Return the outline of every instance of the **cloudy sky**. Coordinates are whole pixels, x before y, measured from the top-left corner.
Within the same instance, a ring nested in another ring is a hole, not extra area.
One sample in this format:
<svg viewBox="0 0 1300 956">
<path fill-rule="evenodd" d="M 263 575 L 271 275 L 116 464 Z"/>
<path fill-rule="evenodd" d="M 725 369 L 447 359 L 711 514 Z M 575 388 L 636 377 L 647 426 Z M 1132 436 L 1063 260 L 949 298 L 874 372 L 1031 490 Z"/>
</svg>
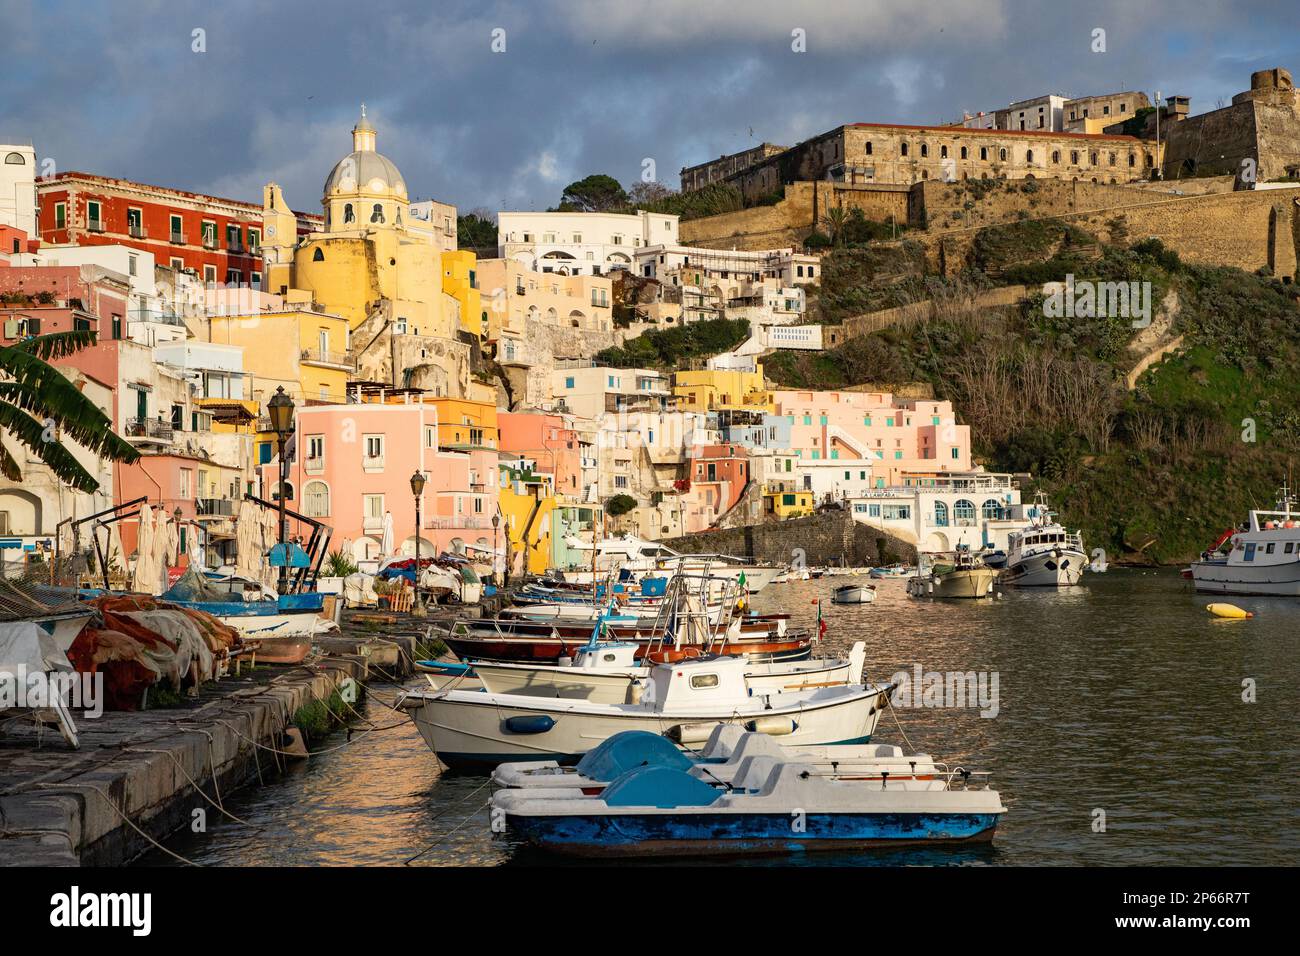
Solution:
<svg viewBox="0 0 1300 956">
<path fill-rule="evenodd" d="M 849 121 L 934 123 L 1048 92 L 1084 95 L 1130 89 L 1191 96 L 1193 112 L 1203 112 L 1248 86 L 1250 71 L 1281 64 L 1300 75 L 1300 33 L 1295 28 L 1295 3 L 1170 0 L 1066 3 L 1022 0 L 820 0 L 520 0 L 513 2 L 442 0 L 274 0 L 112 0 L 0 0 L 0 142 L 29 141 L 60 170 L 74 169 L 260 202 L 262 184 L 275 179 L 296 208 L 317 212 L 327 171 L 350 147 L 350 131 L 363 100 L 379 133 L 378 148 L 399 165 L 413 198 L 434 198 L 468 208 L 542 209 L 557 202 L 565 184 L 595 171 L 631 184 L 651 159 L 658 179 L 676 188 L 679 168 L 766 141 L 787 145 Z M 1104 30 L 1105 52 L 1092 51 L 1097 29 Z"/>
</svg>

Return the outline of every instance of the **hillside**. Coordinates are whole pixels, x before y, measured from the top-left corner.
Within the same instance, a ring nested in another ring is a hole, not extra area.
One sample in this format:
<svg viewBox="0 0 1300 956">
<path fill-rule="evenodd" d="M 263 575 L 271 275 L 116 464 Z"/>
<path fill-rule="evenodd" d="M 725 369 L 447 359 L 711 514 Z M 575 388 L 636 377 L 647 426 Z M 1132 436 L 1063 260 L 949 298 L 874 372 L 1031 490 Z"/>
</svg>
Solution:
<svg viewBox="0 0 1300 956">
<path fill-rule="evenodd" d="M 835 351 L 815 355 L 779 353 L 764 365 L 769 378 L 792 387 L 833 387 L 870 382 L 882 387 L 916 381 L 930 384 L 938 397 L 952 399 L 961 420 L 972 426 L 976 457 L 992 470 L 1029 471 L 1041 482 L 1069 525 L 1081 527 L 1090 548 L 1101 547 L 1115 560 L 1169 563 L 1191 559 L 1224 528 L 1243 520 L 1249 508 L 1270 505 L 1300 444 L 1300 313 L 1292 284 L 1234 269 L 1189 265 L 1153 239 L 1127 247 L 1103 244 L 1075 227 L 1049 221 L 993 226 L 978 233 L 960 279 L 919 278 L 911 266 L 892 276 L 850 267 L 859 250 L 836 251 L 824 271 L 823 303 L 889 302 L 888 289 L 923 283 L 940 292 L 1021 282 L 1035 288 L 1073 273 L 1077 280 L 1151 282 L 1151 325 L 1136 329 L 1129 318 L 1051 318 L 1046 313 L 1040 292 L 1015 309 L 975 310 L 955 295 L 936 318 L 852 339 Z M 1127 387 L 1125 376 L 1174 349 Z"/>
</svg>

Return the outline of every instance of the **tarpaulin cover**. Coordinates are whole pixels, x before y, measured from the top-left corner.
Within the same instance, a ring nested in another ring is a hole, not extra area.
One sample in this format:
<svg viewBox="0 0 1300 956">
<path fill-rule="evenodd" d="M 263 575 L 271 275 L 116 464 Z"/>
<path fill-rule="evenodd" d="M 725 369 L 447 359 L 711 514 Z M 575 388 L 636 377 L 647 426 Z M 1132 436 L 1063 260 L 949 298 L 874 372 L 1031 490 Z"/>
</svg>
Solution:
<svg viewBox="0 0 1300 956">
<path fill-rule="evenodd" d="M 190 602 L 243 602 L 242 595 L 214 587 L 204 576 L 189 568 L 176 583 L 162 595 L 162 600 Z"/>
</svg>

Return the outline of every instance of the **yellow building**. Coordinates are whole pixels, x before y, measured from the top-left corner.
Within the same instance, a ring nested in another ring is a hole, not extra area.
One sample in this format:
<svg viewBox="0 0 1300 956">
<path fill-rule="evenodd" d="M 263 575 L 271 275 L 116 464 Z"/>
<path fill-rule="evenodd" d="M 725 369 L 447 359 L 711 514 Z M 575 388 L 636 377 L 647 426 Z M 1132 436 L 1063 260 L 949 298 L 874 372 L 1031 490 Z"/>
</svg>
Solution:
<svg viewBox="0 0 1300 956">
<path fill-rule="evenodd" d="M 810 491 L 772 491 L 764 493 L 764 513 L 782 519 L 798 517 L 812 513 L 815 507 L 814 494 Z"/>
<path fill-rule="evenodd" d="M 409 199 L 403 177 L 393 162 L 376 150 L 376 131 L 366 118 L 363 105 L 361 118 L 352 131 L 353 151 L 339 160 L 328 176 L 323 189 L 324 231 L 310 234 L 297 242 L 295 221 L 277 186 L 269 184 L 264 195 L 265 249 L 268 288 L 306 291 L 320 310 L 345 317 L 353 330 L 382 307 L 399 332 L 452 338 L 459 327 L 443 291 L 442 254 L 426 229 L 409 230 Z"/>
<path fill-rule="evenodd" d="M 556 506 L 552 485 L 552 476 L 501 462 L 499 466 L 500 483 L 499 504 L 508 536 L 511 573 L 517 575 L 522 573 L 543 574 L 550 565 L 552 537 L 552 515 Z"/>
<path fill-rule="evenodd" d="M 500 448 L 497 405 L 494 396 L 492 400 L 482 400 L 451 398 L 423 398 L 426 403 L 434 405 L 437 409 L 439 428 L 439 444 L 448 447 L 473 447 Z"/>
<path fill-rule="evenodd" d="M 482 339 L 495 338 L 490 332 L 491 318 L 482 303 L 478 283 L 476 254 L 469 249 L 442 253 L 442 291 L 456 300 L 460 307 L 460 326 L 464 331 Z"/>
<path fill-rule="evenodd" d="M 764 381 L 761 364 L 756 371 L 704 369 L 674 372 L 674 392 L 678 399 L 677 408 L 686 411 L 704 412 L 727 408 L 741 408 L 747 410 L 761 410 L 758 406 L 763 403 Z"/>
</svg>

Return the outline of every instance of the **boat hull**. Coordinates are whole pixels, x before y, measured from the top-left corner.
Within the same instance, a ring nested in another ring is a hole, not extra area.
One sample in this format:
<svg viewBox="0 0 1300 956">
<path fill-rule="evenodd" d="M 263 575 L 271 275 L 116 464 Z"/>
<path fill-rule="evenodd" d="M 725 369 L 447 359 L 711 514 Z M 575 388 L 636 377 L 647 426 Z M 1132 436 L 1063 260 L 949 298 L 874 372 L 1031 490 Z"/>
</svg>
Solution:
<svg viewBox="0 0 1300 956">
<path fill-rule="evenodd" d="M 604 740 L 620 732 L 636 729 L 660 735 L 682 725 L 698 726 L 721 723 L 744 723 L 753 717 L 793 717 L 795 730 L 776 739 L 788 746 L 868 743 L 879 719 L 881 688 L 849 697 L 738 714 L 734 708 L 725 713 L 692 712 L 670 713 L 651 711 L 598 712 L 584 709 L 585 702 L 570 702 L 567 706 L 528 702 L 524 698 L 455 691 L 409 697 L 405 705 L 425 742 L 449 768 L 458 769 L 486 769 L 505 762 L 549 760 L 570 764 Z M 512 732 L 509 727 L 544 716 L 552 718 L 550 727 L 539 732 Z"/>
<path fill-rule="evenodd" d="M 998 818 L 997 813 L 810 813 L 802 818 L 803 832 L 793 832 L 791 814 L 736 813 L 732 814 L 677 813 L 673 814 L 630 814 L 556 817 L 510 814 L 509 825 L 530 842 L 552 852 L 582 857 L 751 855 L 817 851 L 846 851 L 915 845 L 981 843 L 993 840 Z"/>
<path fill-rule="evenodd" d="M 981 599 L 989 596 L 998 573 L 992 569 L 980 568 L 968 570 L 960 570 L 928 578 L 912 578 L 908 584 L 909 593 L 915 597 L 925 597 L 941 599 Z"/>
<path fill-rule="evenodd" d="M 560 657 L 572 655 L 590 641 L 588 636 L 569 639 L 496 636 L 458 636 L 453 633 L 444 638 L 445 643 L 462 661 L 484 661 L 502 663 L 556 663 Z M 647 641 L 637 652 L 637 660 L 647 659 L 653 662 L 674 662 L 702 655 L 707 651 L 728 656 L 744 655 L 748 660 L 759 662 L 794 661 L 807 659 L 811 654 L 811 640 L 806 637 L 780 640 L 748 640 L 720 642 L 707 649 L 701 645 L 666 646 L 659 648 Z"/>
<path fill-rule="evenodd" d="M 1019 587 L 1068 587 L 1078 585 L 1088 560 L 1084 553 L 1071 550 L 1062 550 L 1058 552 L 1047 551 L 1026 556 L 1014 564 L 1007 563 L 1003 580 L 1007 585 Z"/>
<path fill-rule="evenodd" d="M 1192 578 L 1196 591 L 1203 593 L 1268 596 L 1300 597 L 1300 562 L 1256 566 L 1234 565 L 1223 562 L 1198 561 L 1191 565 Z"/>
<path fill-rule="evenodd" d="M 875 592 L 873 588 L 866 586 L 846 585 L 835 589 L 832 593 L 831 601 L 835 604 L 867 604 L 873 602 L 875 598 Z"/>
</svg>

